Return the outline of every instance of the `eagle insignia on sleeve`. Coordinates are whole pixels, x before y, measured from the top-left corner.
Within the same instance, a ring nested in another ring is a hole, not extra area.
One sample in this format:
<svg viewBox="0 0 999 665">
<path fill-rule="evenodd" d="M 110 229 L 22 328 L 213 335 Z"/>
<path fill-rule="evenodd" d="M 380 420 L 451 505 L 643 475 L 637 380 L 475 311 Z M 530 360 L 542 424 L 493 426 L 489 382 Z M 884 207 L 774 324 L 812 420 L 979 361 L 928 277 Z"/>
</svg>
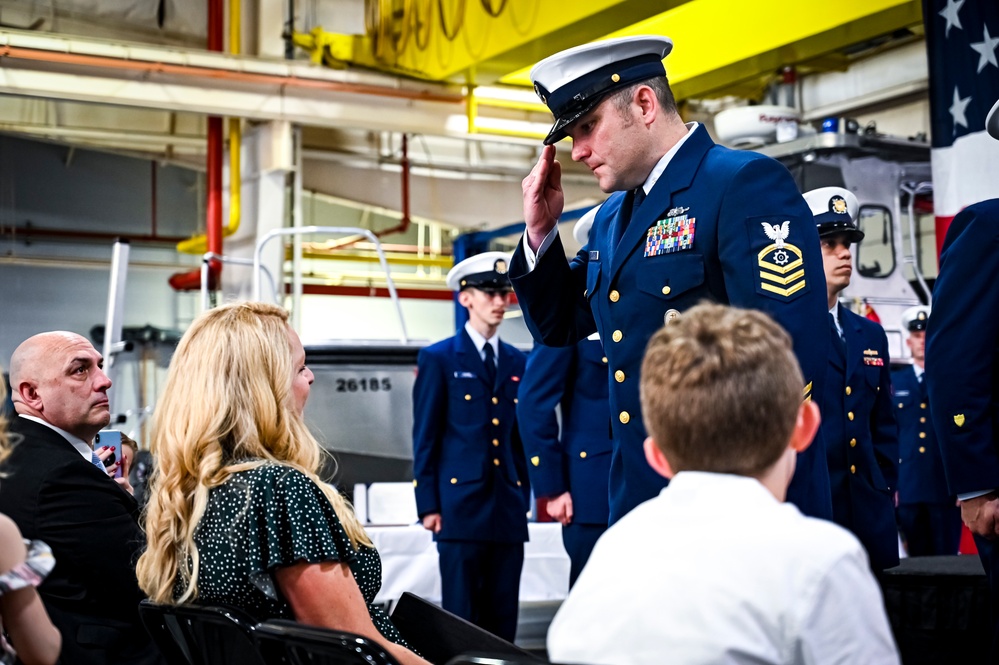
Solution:
<svg viewBox="0 0 999 665">
<path fill-rule="evenodd" d="M 761 222 L 765 235 L 773 242 L 758 252 L 758 265 L 760 269 L 760 289 L 786 298 L 804 288 L 806 284 L 802 252 L 798 247 L 786 241 L 790 233 L 790 219 L 779 223 L 772 224 L 765 222 Z"/>
</svg>

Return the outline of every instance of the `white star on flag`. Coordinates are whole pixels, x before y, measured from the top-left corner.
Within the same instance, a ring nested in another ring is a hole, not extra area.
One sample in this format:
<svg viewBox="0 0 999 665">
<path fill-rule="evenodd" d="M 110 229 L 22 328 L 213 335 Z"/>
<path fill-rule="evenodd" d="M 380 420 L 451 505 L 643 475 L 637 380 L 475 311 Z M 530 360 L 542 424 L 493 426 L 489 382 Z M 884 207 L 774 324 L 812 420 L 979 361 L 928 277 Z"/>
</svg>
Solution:
<svg viewBox="0 0 999 665">
<path fill-rule="evenodd" d="M 945 37 L 949 37 L 949 32 L 952 26 L 963 30 L 958 13 L 966 0 L 948 0 L 947 6 L 937 14 L 946 19 Z"/>
<path fill-rule="evenodd" d="M 999 61 L 997 63 L 996 50 L 999 45 L 999 38 L 990 38 L 987 24 L 984 29 L 983 41 L 970 44 L 971 48 L 979 53 L 980 58 L 978 63 L 977 72 L 980 72 L 989 64 L 999 67 Z"/>
<path fill-rule="evenodd" d="M 955 132 L 958 125 L 968 127 L 967 120 L 965 114 L 966 109 L 971 100 L 970 96 L 962 99 L 959 94 L 957 87 L 955 85 L 953 98 L 953 102 L 949 110 L 954 122 Z"/>
</svg>

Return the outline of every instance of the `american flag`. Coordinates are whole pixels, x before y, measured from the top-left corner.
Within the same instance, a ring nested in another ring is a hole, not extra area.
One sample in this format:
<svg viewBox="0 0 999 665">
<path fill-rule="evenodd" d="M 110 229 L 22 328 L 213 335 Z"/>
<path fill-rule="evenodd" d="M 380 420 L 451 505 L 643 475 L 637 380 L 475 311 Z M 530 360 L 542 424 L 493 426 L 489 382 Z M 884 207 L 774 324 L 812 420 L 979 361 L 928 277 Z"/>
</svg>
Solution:
<svg viewBox="0 0 999 665">
<path fill-rule="evenodd" d="M 951 219 L 966 206 L 990 198 L 999 197 L 999 143 L 985 132 L 985 117 L 999 96 L 999 0 L 922 0 L 929 66 L 932 148 L 932 164 L 938 252 Z"/>
</svg>

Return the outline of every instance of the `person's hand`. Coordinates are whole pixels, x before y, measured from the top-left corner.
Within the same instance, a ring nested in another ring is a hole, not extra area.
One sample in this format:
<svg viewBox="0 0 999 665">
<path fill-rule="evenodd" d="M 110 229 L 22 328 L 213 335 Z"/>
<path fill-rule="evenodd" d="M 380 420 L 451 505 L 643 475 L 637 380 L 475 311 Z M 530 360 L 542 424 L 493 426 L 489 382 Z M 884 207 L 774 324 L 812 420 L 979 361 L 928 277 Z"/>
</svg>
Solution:
<svg viewBox="0 0 999 665">
<path fill-rule="evenodd" d="M 555 158 L 556 151 L 555 146 L 549 145 L 544 148 L 538 161 L 528 176 L 522 181 L 524 216 L 528 237 L 528 242 L 533 251 L 537 251 L 544 239 L 557 222 L 564 208 L 564 193 L 561 186 L 561 165 Z"/>
<path fill-rule="evenodd" d="M 573 507 L 571 495 L 567 492 L 564 493 L 548 500 L 546 505 L 546 509 L 549 516 L 556 521 L 560 522 L 563 526 L 571 524 L 573 516 Z"/>
<path fill-rule="evenodd" d="M 993 541 L 999 534 L 999 496 L 992 492 L 988 494 L 959 502 L 960 503 L 962 519 L 972 533 Z"/>
<path fill-rule="evenodd" d="M 128 479 L 129 469 L 129 464 L 127 460 L 120 459 L 116 459 L 114 463 L 105 466 L 106 473 L 121 487 L 130 494 L 134 494 L 134 489 L 131 485 Z M 94 451 L 103 464 L 114 453 L 114 449 L 108 446 L 102 446 Z M 122 477 L 118 478 L 114 477 L 120 466 L 122 469 Z"/>
<path fill-rule="evenodd" d="M 436 534 L 440 532 L 442 525 L 441 515 L 438 513 L 429 513 L 431 514 L 424 515 L 422 519 L 422 524 L 424 528 Z"/>
<path fill-rule="evenodd" d="M 115 467 L 121 465 L 122 472 L 120 478 L 114 478 L 115 482 L 125 491 L 134 496 L 134 489 L 129 480 L 130 470 L 130 458 L 123 456 L 121 460 L 114 465 L 111 466 Z M 112 475 L 115 471 L 111 471 Z"/>
</svg>

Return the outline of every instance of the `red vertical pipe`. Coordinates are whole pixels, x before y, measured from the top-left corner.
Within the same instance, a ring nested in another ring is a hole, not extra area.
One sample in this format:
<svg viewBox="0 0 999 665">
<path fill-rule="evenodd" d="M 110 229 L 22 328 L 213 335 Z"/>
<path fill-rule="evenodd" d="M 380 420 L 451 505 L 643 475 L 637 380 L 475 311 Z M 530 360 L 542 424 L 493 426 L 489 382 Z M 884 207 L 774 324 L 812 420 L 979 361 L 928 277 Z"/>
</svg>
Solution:
<svg viewBox="0 0 999 665">
<path fill-rule="evenodd" d="M 207 173 L 207 199 L 206 222 L 207 251 L 222 255 L 223 222 L 222 207 L 223 133 L 223 121 L 221 117 L 213 116 L 208 118 L 206 167 Z M 224 45 L 224 7 L 223 0 L 208 0 L 208 51 L 222 52 Z M 222 266 L 220 262 L 213 260 L 210 264 L 211 288 L 217 288 Z"/>
<path fill-rule="evenodd" d="M 401 230 L 405 230 L 410 223 L 410 163 L 408 157 L 408 135 L 403 132 L 402 137 L 401 178 L 402 182 L 401 197 L 401 205 L 402 219 L 400 224 Z"/>
</svg>

